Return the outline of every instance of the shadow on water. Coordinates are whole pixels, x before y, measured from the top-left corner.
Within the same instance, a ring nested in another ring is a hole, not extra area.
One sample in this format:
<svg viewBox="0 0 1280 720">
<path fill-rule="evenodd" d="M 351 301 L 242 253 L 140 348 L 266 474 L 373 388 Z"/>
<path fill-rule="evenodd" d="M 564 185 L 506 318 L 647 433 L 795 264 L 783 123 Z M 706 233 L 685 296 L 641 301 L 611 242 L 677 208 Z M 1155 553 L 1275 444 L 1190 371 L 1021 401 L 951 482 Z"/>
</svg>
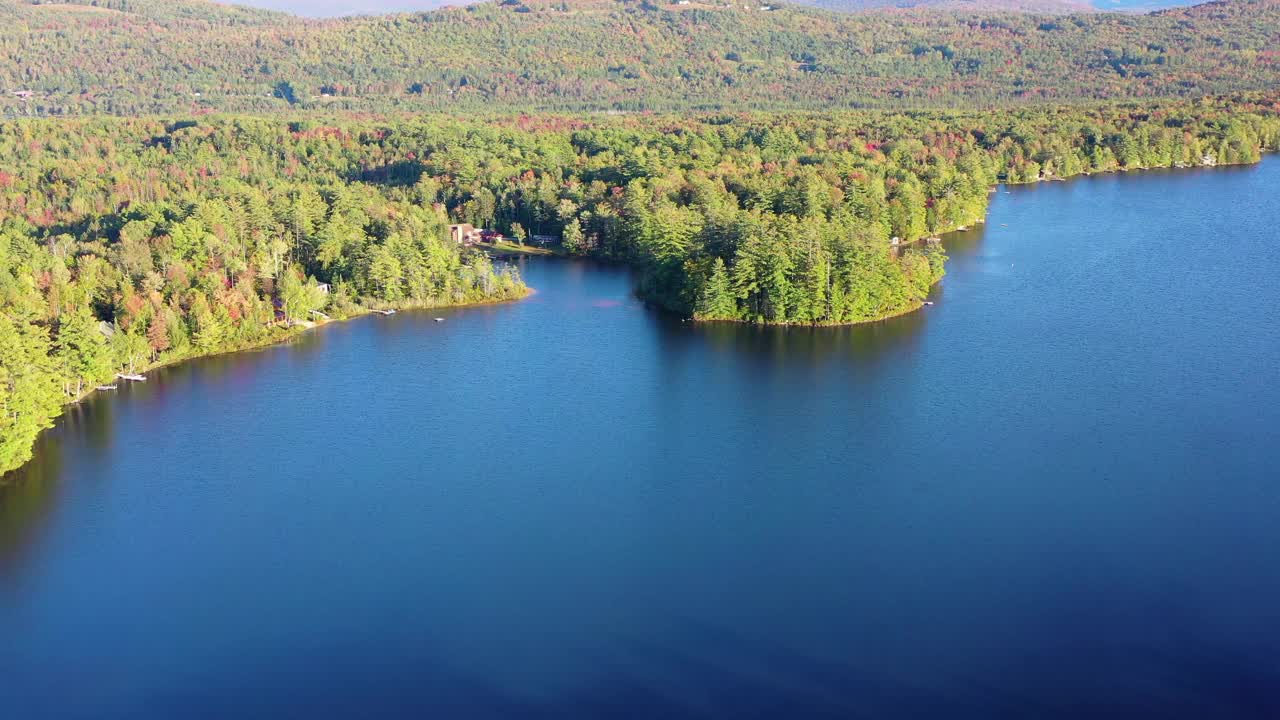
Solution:
<svg viewBox="0 0 1280 720">
<path fill-rule="evenodd" d="M 800 364 L 815 365 L 831 361 L 853 363 L 870 367 L 911 349 L 919 340 L 928 322 L 927 312 L 918 311 L 878 322 L 857 325 L 828 327 L 755 325 L 736 323 L 691 323 L 669 315 L 655 313 L 653 320 L 658 337 L 668 352 L 701 352 L 707 350 L 732 353 L 741 361 L 758 365 Z"/>
<path fill-rule="evenodd" d="M 31 461 L 0 478 L 0 582 L 18 573 L 25 548 L 38 539 L 39 529 L 47 524 L 56 510 L 60 483 L 79 466 L 88 466 L 109 461 L 109 454 L 117 441 L 115 426 L 118 413 L 131 410 L 145 411 L 153 406 L 168 402 L 171 394 L 189 392 L 193 383 L 215 382 L 229 375 L 253 375 L 278 352 L 297 361 L 323 350 L 322 333 L 306 333 L 283 345 L 196 359 L 153 370 L 145 383 L 120 383 L 117 391 L 96 393 L 73 405 L 66 407 L 53 428 L 43 433 L 37 441 Z"/>
<path fill-rule="evenodd" d="M 113 445 L 115 409 L 112 398 L 98 394 L 66 408 L 53 429 L 42 434 L 33 450 L 33 458 L 26 464 L 0 478 L 0 582 L 18 570 L 24 547 L 35 540 L 40 528 L 46 524 L 55 510 L 59 485 L 66 471 L 65 447 L 75 448 L 78 455 L 90 461 L 100 461 Z"/>
<path fill-rule="evenodd" d="M 115 415 L 127 408 L 143 413 L 192 390 L 193 385 L 214 385 L 229 377 L 251 377 L 271 363 L 303 364 L 326 350 L 327 335 L 348 328 L 350 323 L 341 323 L 297 336 L 285 344 L 191 360 L 151 371 L 146 383 L 125 383 L 118 392 L 96 394 L 66 409 L 53 429 L 41 435 L 30 463 L 0 479 L 0 579 L 12 571 L 16 559 L 56 507 L 57 487 L 69 464 L 104 462 L 114 442 Z M 731 323 L 694 323 L 650 307 L 644 314 L 667 358 L 696 357 L 702 352 L 727 353 L 748 367 L 791 365 L 814 366 L 830 362 L 855 364 L 862 370 L 872 370 L 911 351 L 922 337 L 929 321 L 927 309 L 873 323 L 838 327 L 766 326 Z M 602 280 L 630 288 L 631 272 L 620 265 L 574 260 L 521 256 L 510 260 L 526 277 L 543 264 L 555 264 L 557 274 L 572 284 Z M 351 320 L 371 323 L 365 336 L 377 344 L 394 342 L 409 329 L 430 327 L 435 315 L 501 312 L 512 306 L 499 305 L 411 312 L 388 321 L 376 317 Z M 945 238 L 949 252 L 954 256 L 977 252 L 983 237 L 983 225 Z M 939 285 L 930 297 L 940 302 L 945 289 Z M 65 448 L 75 448 L 71 459 L 61 456 Z"/>
<path fill-rule="evenodd" d="M 37 443 L 33 459 L 21 468 L 6 475 L 0 483 L 0 587 L 10 578 L 19 576 L 24 559 L 24 552 L 35 543 L 42 529 L 47 525 L 56 507 L 59 483 L 62 477 L 61 439 L 53 437 L 54 433 L 46 433 Z M 72 431 L 65 425 L 59 432 L 63 433 Z"/>
<path fill-rule="evenodd" d="M 951 718 L 1280 718 L 1280 664 L 1269 629 L 1278 625 L 1265 555 L 1272 519 L 1256 507 L 1275 498 L 1202 472 L 1193 484 L 1144 483 L 1142 475 L 1176 474 L 1180 457 L 1160 463 L 1161 443 L 1119 465 L 1106 460 L 1142 443 L 1059 443 L 1064 429 L 1090 441 L 1106 436 L 1072 386 L 1057 405 L 1040 406 L 966 377 L 1005 369 L 976 351 L 953 372 L 918 372 L 912 358 L 938 359 L 946 334 L 973 333 L 960 311 L 973 308 L 968 269 L 1016 232 L 981 226 L 943 238 L 958 280 L 933 290 L 939 307 L 868 325 L 828 328 L 696 324 L 637 307 L 624 269 L 543 258 L 515 260 L 540 293 L 525 304 L 370 318 L 304 335 L 289 346 L 180 364 L 73 409 L 40 443 L 35 460 L 0 489 L 0 591 L 0 603 L 15 600 L 0 675 L 0 703 L 25 715 L 91 717 L 428 716 L 478 718 L 946 717 Z M 90 469 L 152 474 L 154 454 L 143 444 L 127 466 L 116 450 L 146 433 L 148 418 L 198 423 L 212 393 L 235 394 L 245 414 L 270 417 L 251 432 L 233 424 L 215 439 L 234 449 L 294 421 L 337 452 L 268 452 L 222 466 L 222 448 L 207 448 L 194 497 L 181 474 L 117 493 L 128 478 Z M 328 418 L 323 402 L 287 414 L 307 383 L 367 367 L 379 373 L 346 394 L 358 411 L 391 379 L 426 380 L 418 395 L 363 424 Z M 559 385 L 471 372 L 474 364 L 509 360 L 578 371 Z M 579 431 L 598 417 L 629 419 L 604 403 L 633 407 L 645 401 L 651 411 L 604 442 Z M 453 358 L 444 383 L 408 366 L 438 349 Z M 510 447 L 491 442 L 495 413 L 522 408 Z M 1150 396 L 1084 386 L 1081 399 L 1139 405 Z M 909 455 L 904 433 L 933 420 L 951 423 Z M 403 436 L 358 455 L 361 435 L 390 426 Z M 102 553 L 83 524 L 112 521 L 111 551 Z M 1220 442 L 1188 446 L 1223 463 L 1239 448 Z M 640 376 L 627 393 L 607 395 L 618 383 L 620 357 Z M 425 339 L 435 313 L 459 316 Z M 99 588 L 83 580 L 96 567 L 110 579 Z M 93 482 L 106 492 L 76 498 L 75 490 Z M 43 578 L 32 569 L 59 553 Z"/>
<path fill-rule="evenodd" d="M 869 370 L 909 353 L 918 347 L 930 320 L 931 308 L 925 307 L 916 311 L 876 322 L 841 326 L 773 326 L 736 323 L 694 323 L 654 310 L 652 316 L 659 340 L 671 351 L 703 351 L 732 352 L 741 359 L 761 365 L 787 363 L 816 365 L 830 361 L 848 364 Z M 950 258 L 959 259 L 980 253 L 986 234 L 986 225 L 981 223 L 967 230 L 943 235 L 944 246 Z M 945 302 L 945 280 L 931 290 L 929 299 L 936 303 Z"/>
<path fill-rule="evenodd" d="M 1015 665 L 976 668 L 956 674 L 935 673 L 927 664 L 910 669 L 879 662 L 873 648 L 850 647 L 845 660 L 815 657 L 716 623 L 677 619 L 667 636 L 681 638 L 677 646 L 646 637 L 609 637 L 609 651 L 594 658 L 592 674 L 570 688 L 533 694 L 516 691 L 478 673 L 458 667 L 445 655 L 431 652 L 426 641 L 415 650 L 370 666 L 363 646 L 321 641 L 308 652 L 313 661 L 302 667 L 261 655 L 239 662 L 237 674 L 203 690 L 149 697 L 146 710 L 156 717 L 272 717 L 283 713 L 307 717 L 402 716 L 415 714 L 474 718 L 658 718 L 698 720 L 717 718 L 836 718 L 933 717 L 966 720 L 1009 718 L 1132 720 L 1194 718 L 1249 720 L 1280 717 L 1279 673 L 1275 659 L 1247 654 L 1214 640 L 1214 634 L 1189 612 L 1176 630 L 1177 650 L 1126 645 L 1047 647 L 1027 655 Z M 1094 670 L 1083 677 L 1062 677 L 1062 663 Z M 255 713 L 245 714 L 241 694 L 229 690 L 248 691 L 256 698 Z M 1107 691 L 1127 683 L 1148 689 L 1141 696 Z M 132 707 L 116 714 L 98 707 L 99 717 L 124 717 Z"/>
</svg>

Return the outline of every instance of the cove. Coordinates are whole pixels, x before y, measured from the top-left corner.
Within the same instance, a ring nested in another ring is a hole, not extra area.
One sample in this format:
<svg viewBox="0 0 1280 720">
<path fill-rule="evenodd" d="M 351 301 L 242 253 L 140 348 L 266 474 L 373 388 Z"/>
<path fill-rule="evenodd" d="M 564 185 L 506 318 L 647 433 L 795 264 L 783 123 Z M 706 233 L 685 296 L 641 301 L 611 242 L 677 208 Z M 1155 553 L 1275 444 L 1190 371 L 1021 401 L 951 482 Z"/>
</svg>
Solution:
<svg viewBox="0 0 1280 720">
<path fill-rule="evenodd" d="M 370 317 L 331 326 L 288 346 L 191 362 L 72 409 L 0 495 L 0 706 L 16 717 L 120 718 L 429 715 L 444 717 L 1270 717 L 1280 714 L 1280 581 L 1280 486 L 1280 324 L 1274 311 L 1280 266 L 1274 247 L 1280 160 L 1252 167 L 1115 175 L 999 190 L 985 226 L 944 238 L 952 262 L 928 309 L 872 325 L 821 329 L 686 323 L 647 309 L 631 295 L 631 275 L 617 268 L 535 257 L 520 268 L 537 294 L 520 304 Z"/>
</svg>

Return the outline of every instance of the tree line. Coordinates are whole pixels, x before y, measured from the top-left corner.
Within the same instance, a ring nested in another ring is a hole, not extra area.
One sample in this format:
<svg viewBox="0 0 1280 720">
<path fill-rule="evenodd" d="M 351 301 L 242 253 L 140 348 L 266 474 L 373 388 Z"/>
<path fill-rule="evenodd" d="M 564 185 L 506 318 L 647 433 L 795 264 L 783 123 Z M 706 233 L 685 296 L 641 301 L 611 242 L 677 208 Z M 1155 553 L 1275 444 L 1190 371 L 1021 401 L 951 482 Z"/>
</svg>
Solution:
<svg viewBox="0 0 1280 720">
<path fill-rule="evenodd" d="M 442 305 L 520 297 L 525 291 L 517 275 L 447 237 L 451 221 L 498 229 L 522 240 L 533 235 L 557 237 L 564 252 L 635 265 L 639 295 L 669 310 L 699 319 L 812 324 L 862 322 L 914 308 L 946 268 L 942 247 L 927 238 L 982 220 L 993 182 L 1032 182 L 1097 171 L 1251 162 L 1280 142 L 1280 107 L 1275 96 L 1234 96 L 1140 105 L 1053 106 L 996 113 L 804 113 L 582 118 L 508 115 L 477 119 L 422 117 L 321 120 L 266 118 L 16 120 L 0 124 L 0 469 L 14 468 L 65 403 L 121 372 L 275 340 L 319 313 L 344 315 L 372 306 Z"/>
<path fill-rule="evenodd" d="M 529 116 L 302 119 L 227 116 L 177 120 L 102 118 L 0 122 L 0 470 L 23 463 L 38 432 L 49 425 L 64 404 L 119 372 L 277 340 L 318 312 L 341 316 L 369 307 L 443 305 L 520 297 L 525 291 L 517 273 L 451 241 L 447 227 L 453 221 L 497 229 L 522 241 L 535 235 L 556 237 L 563 251 L 635 266 L 639 295 L 671 311 L 706 320 L 813 324 L 861 322 L 913 309 L 945 270 L 943 249 L 929 238 L 982 220 L 993 183 L 1039 181 L 1090 172 L 1251 162 L 1280 143 L 1280 103 L 1273 94 L 1173 102 L 1087 106 L 1048 106 L 1001 112 L 881 112 L 667 115 L 608 117 Z"/>
<path fill-rule="evenodd" d="M 194 357 L 264 344 L 288 337 L 292 329 L 326 316 L 343 317 L 373 307 L 438 306 L 519 298 L 527 291 L 514 268 L 496 266 L 485 253 L 459 247 L 449 236 L 446 208 L 423 202 L 409 189 L 352 181 L 351 156 L 314 152 L 327 144 L 324 131 L 314 135 L 281 122 L 231 118 L 207 123 L 99 119 L 0 123 L 0 471 L 24 463 L 36 435 L 58 415 L 62 405 L 124 373 Z"/>
</svg>

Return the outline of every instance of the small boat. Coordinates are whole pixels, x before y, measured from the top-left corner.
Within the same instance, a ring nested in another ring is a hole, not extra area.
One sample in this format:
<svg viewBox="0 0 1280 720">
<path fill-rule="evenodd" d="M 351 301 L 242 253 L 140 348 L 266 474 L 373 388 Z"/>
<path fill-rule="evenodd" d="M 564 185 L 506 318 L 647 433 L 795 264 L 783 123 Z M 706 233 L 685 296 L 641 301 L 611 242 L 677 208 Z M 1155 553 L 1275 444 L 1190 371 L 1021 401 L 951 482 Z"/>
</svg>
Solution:
<svg viewBox="0 0 1280 720">
<path fill-rule="evenodd" d="M 397 311 L 393 309 L 385 309 L 383 310 L 377 310 L 378 313 L 387 316 L 394 315 Z"/>
<path fill-rule="evenodd" d="M 141 375 L 133 374 L 126 374 L 122 373 L 117 375 L 118 380 L 119 379 L 131 381 L 140 382 L 146 381 L 146 377 Z"/>
<path fill-rule="evenodd" d="M 933 306 L 935 303 L 932 301 L 923 301 L 923 304 L 927 306 Z"/>
<path fill-rule="evenodd" d="M 118 386 L 116 385 L 102 385 L 96 387 L 96 390 L 101 391 L 110 391 L 117 390 Z"/>
<path fill-rule="evenodd" d="M 438 317 L 434 318 L 434 322 L 440 323 L 444 322 L 444 318 L 442 317 Z"/>
</svg>

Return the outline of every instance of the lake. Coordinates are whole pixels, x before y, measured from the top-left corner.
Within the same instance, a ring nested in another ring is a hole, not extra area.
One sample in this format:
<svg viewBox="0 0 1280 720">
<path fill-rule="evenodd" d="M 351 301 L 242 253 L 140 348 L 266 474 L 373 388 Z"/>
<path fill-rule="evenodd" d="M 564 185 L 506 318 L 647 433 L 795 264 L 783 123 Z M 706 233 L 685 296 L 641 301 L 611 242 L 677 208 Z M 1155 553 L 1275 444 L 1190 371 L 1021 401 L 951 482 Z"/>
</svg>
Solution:
<svg viewBox="0 0 1280 720">
<path fill-rule="evenodd" d="M 1280 157 L 1254 167 L 1106 176 L 998 191 L 986 226 L 948 237 L 949 273 L 924 311 L 874 325 L 829 329 L 684 324 L 635 300 L 626 270 L 552 258 L 520 261 L 536 296 L 515 305 L 369 317 L 330 326 L 289 346 L 183 364 L 74 409 L 41 440 L 35 460 L 0 489 L 0 703 L 7 718 L 456 717 L 1280 718 L 1280 321 L 1277 309 Z"/>
</svg>

